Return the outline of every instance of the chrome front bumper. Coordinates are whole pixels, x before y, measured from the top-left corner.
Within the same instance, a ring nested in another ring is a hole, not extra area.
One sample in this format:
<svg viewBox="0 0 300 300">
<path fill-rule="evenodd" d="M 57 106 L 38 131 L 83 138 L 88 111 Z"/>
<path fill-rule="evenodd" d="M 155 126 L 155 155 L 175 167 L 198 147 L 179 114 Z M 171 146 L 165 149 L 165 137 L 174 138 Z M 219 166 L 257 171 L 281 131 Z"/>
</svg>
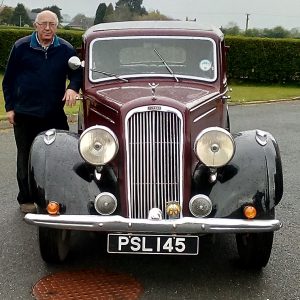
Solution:
<svg viewBox="0 0 300 300">
<path fill-rule="evenodd" d="M 166 220 L 130 219 L 119 216 L 113 216 L 77 215 L 69 215 L 51 216 L 44 214 L 26 214 L 24 218 L 25 222 L 29 224 L 46 227 L 53 228 L 75 230 L 110 232 L 143 233 L 173 234 L 195 234 L 218 233 L 230 233 L 253 232 L 269 232 L 278 230 L 282 227 L 282 223 L 278 220 L 248 220 L 236 219 L 214 218 L 195 218 L 187 217 L 179 219 L 170 220 Z"/>
</svg>

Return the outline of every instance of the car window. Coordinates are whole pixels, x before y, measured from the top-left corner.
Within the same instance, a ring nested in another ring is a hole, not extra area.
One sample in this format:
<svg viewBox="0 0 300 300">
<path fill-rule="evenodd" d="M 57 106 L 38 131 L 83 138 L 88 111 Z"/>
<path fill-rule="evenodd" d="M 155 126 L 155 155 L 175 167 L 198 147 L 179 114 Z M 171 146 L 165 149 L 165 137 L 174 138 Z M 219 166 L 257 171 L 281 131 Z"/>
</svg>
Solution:
<svg viewBox="0 0 300 300">
<path fill-rule="evenodd" d="M 216 53 L 216 48 L 215 43 L 212 39 L 206 38 L 184 37 L 124 37 L 120 38 L 114 38 L 96 39 L 91 43 L 90 54 L 90 81 L 100 81 L 109 79 L 109 74 L 114 74 L 125 77 L 166 76 L 171 76 L 170 70 L 179 78 L 196 78 L 201 80 L 210 81 L 215 81 L 217 76 Z"/>
</svg>

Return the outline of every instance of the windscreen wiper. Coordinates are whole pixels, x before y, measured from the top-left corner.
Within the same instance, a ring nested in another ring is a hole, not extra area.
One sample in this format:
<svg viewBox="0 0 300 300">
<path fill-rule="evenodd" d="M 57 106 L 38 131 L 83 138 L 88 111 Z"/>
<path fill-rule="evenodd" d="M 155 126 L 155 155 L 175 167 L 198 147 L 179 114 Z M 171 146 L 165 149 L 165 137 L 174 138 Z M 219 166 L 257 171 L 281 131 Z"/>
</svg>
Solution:
<svg viewBox="0 0 300 300">
<path fill-rule="evenodd" d="M 93 72 L 99 73 L 109 77 L 114 77 L 125 82 L 130 82 L 127 79 L 123 78 L 122 79 L 119 75 L 112 73 L 108 72 L 95 69 L 91 68 L 93 69 L 89 69 Z"/>
<path fill-rule="evenodd" d="M 174 78 L 177 81 L 175 82 L 179 82 L 178 78 L 176 76 L 173 71 L 164 59 L 156 49 L 155 48 L 153 49 L 154 51 L 163 63 L 169 72 Z"/>
</svg>

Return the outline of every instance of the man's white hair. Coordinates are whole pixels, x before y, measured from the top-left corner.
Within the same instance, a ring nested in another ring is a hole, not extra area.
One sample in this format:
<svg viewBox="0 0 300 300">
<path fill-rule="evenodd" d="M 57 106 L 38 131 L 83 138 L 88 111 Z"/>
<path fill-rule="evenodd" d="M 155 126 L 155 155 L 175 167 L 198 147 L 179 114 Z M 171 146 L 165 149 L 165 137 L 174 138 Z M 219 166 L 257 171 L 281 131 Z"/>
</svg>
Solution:
<svg viewBox="0 0 300 300">
<path fill-rule="evenodd" d="M 50 14 L 54 16 L 56 20 L 57 25 L 59 22 L 57 15 L 53 12 L 49 10 L 45 10 L 43 11 L 42 11 L 36 15 L 35 22 L 36 23 L 37 23 L 41 15 L 46 14 L 44 13 Z"/>
</svg>

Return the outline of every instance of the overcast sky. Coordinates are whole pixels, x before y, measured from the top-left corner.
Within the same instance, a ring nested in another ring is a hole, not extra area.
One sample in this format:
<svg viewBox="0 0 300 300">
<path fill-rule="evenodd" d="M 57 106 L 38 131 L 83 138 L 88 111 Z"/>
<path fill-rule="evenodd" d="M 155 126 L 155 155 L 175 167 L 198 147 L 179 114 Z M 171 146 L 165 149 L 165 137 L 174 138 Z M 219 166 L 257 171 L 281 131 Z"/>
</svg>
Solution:
<svg viewBox="0 0 300 300">
<path fill-rule="evenodd" d="M 143 5 L 149 11 L 158 9 L 161 13 L 173 18 L 184 20 L 188 17 L 190 19 L 195 19 L 204 24 L 211 24 L 217 26 L 226 26 L 231 22 L 235 23 L 243 30 L 246 24 L 246 14 L 249 14 L 249 28 L 272 28 L 276 26 L 281 26 L 288 29 L 300 27 L 300 0 L 144 0 Z M 62 14 L 67 14 L 73 17 L 80 12 L 88 17 L 94 17 L 97 8 L 100 3 L 113 4 L 117 1 L 107 0 L 0 0 L 0 5 L 3 1 L 4 5 L 15 7 L 19 3 L 23 3 L 26 7 L 30 9 L 56 5 L 62 9 Z"/>
</svg>

